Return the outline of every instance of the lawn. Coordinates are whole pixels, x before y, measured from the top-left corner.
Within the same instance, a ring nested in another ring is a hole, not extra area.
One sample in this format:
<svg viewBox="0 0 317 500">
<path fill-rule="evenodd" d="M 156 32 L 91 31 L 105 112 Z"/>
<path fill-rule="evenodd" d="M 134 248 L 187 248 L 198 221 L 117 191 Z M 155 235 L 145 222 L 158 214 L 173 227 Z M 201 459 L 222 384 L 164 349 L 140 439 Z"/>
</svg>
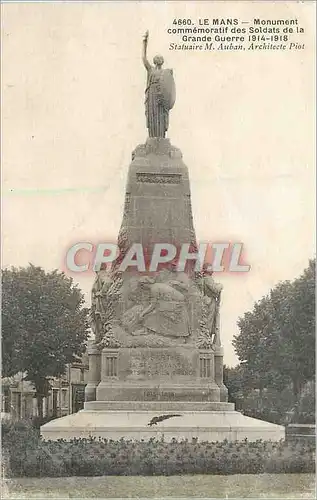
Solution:
<svg viewBox="0 0 317 500">
<path fill-rule="evenodd" d="M 1 498 L 6 499 L 16 499 L 53 498 L 58 499 L 79 498 L 136 498 L 140 499 L 155 498 L 206 498 L 219 498 L 228 499 L 232 498 L 293 499 L 314 499 L 314 474 L 264 474 L 256 475 L 250 474 L 248 475 L 231 475 L 227 476 L 213 475 L 157 476 L 148 477 L 144 476 L 121 476 L 42 478 L 22 478 L 5 480 Z"/>
</svg>

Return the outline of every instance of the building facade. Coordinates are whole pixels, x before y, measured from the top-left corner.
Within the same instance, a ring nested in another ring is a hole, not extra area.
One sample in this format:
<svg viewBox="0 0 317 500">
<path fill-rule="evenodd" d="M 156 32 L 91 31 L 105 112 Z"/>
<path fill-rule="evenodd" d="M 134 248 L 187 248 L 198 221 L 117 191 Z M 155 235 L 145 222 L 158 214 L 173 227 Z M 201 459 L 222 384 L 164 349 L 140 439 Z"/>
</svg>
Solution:
<svg viewBox="0 0 317 500">
<path fill-rule="evenodd" d="M 50 379 L 51 389 L 49 395 L 43 399 L 43 417 L 59 417 L 74 413 L 83 408 L 84 404 L 84 393 L 87 382 L 88 374 L 88 359 L 85 354 L 79 362 L 68 365 L 65 375 L 59 378 Z M 2 379 L 1 388 L 2 403 L 1 412 L 2 418 L 16 420 L 33 418 L 38 415 L 37 406 L 37 401 L 35 395 L 35 389 L 29 381 L 23 380 L 23 374 L 20 373 L 12 377 Z"/>
</svg>

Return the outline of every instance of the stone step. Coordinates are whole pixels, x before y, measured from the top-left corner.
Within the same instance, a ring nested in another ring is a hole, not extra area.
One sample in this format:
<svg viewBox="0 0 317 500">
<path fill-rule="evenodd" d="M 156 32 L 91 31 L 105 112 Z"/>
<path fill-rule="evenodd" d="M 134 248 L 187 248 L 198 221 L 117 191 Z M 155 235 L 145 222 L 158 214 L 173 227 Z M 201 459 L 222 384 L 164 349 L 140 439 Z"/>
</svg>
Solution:
<svg viewBox="0 0 317 500">
<path fill-rule="evenodd" d="M 109 410 L 118 411 L 150 411 L 168 412 L 183 411 L 234 411 L 234 403 L 220 402 L 210 402 L 188 401 L 90 401 L 85 403 L 85 410 L 94 410 L 105 411 Z"/>
</svg>

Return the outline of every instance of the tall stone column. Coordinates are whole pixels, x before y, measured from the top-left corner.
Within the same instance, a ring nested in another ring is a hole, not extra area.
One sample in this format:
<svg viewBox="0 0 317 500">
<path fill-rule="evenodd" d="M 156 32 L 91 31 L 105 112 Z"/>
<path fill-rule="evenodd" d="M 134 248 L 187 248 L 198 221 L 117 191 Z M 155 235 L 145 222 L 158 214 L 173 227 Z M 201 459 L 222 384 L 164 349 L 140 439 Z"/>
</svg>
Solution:
<svg viewBox="0 0 317 500">
<path fill-rule="evenodd" d="M 89 368 L 88 377 L 88 383 L 85 389 L 85 401 L 96 401 L 96 389 L 101 379 L 101 352 L 94 343 L 88 349 Z"/>
</svg>

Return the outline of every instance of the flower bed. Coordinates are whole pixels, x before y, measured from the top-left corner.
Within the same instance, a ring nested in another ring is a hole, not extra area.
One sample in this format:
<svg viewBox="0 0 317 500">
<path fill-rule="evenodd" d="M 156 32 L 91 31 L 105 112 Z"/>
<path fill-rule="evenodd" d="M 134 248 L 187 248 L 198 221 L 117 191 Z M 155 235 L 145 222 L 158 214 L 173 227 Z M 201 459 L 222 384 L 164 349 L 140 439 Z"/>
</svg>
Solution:
<svg viewBox="0 0 317 500">
<path fill-rule="evenodd" d="M 55 441 L 44 441 L 40 438 L 38 430 L 27 424 L 19 423 L 15 425 L 3 423 L 3 445 L 6 457 L 6 476 L 19 477 L 26 476 L 41 477 L 123 475 L 168 475 L 191 474 L 223 474 L 296 473 L 314 473 L 314 449 L 313 445 L 296 442 L 289 443 L 281 442 L 232 442 L 225 441 L 213 443 L 192 441 L 176 441 L 169 443 L 153 439 L 148 442 L 118 441 L 95 439 L 74 439 L 69 442 L 63 440 Z"/>
</svg>

